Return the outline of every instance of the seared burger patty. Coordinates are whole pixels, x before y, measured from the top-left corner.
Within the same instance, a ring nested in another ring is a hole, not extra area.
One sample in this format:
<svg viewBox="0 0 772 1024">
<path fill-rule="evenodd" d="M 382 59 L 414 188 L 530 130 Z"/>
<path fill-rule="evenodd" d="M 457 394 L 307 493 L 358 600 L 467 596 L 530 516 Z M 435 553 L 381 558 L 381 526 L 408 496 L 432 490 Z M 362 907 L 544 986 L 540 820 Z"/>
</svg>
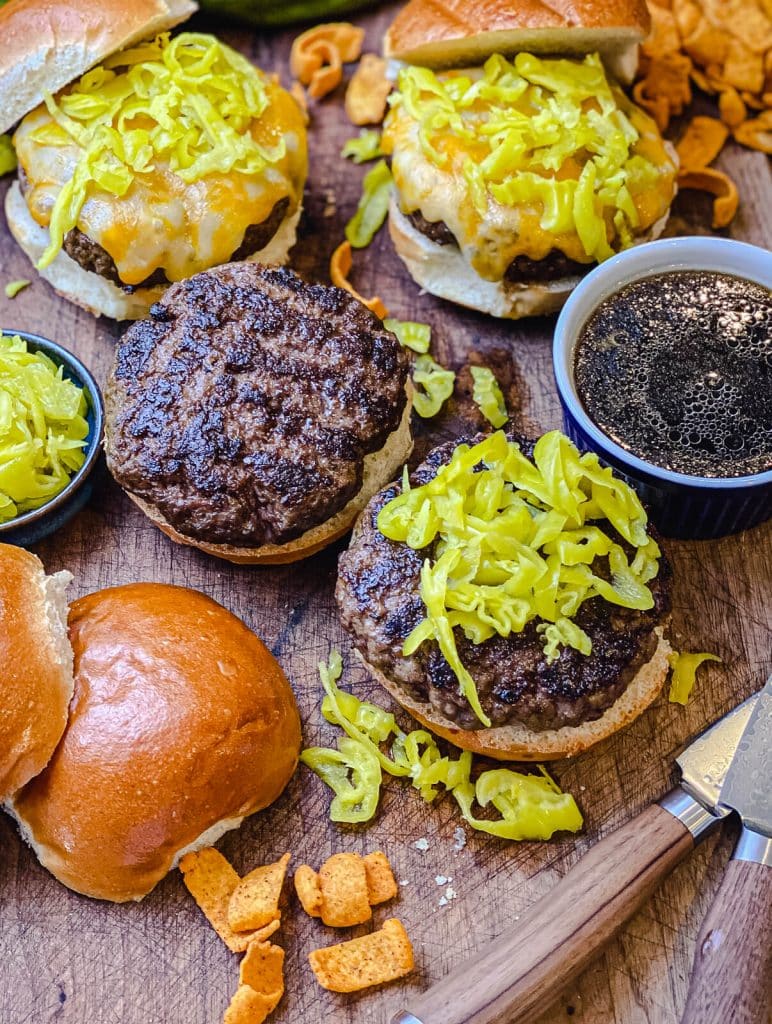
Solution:
<svg viewBox="0 0 772 1024">
<path fill-rule="evenodd" d="M 653 630 L 669 612 L 671 570 L 663 555 L 657 577 L 648 584 L 654 597 L 654 608 L 645 612 L 614 606 L 597 597 L 584 602 L 574 620 L 592 639 L 592 652 L 588 657 L 567 646 L 550 666 L 545 661 L 542 638 L 536 633 L 537 619 L 528 624 L 522 633 L 503 638 L 496 636 L 476 646 L 457 627 L 455 635 L 460 658 L 477 685 L 482 706 L 495 727 L 520 722 L 535 730 L 557 729 L 598 719 L 617 700 L 639 669 L 653 655 L 658 639 Z M 396 483 L 372 498 L 355 530 L 349 549 L 340 556 L 336 596 L 343 623 L 368 663 L 405 686 L 416 700 L 429 701 L 436 711 L 466 729 L 483 728 L 460 691 L 457 679 L 434 640 L 425 642 L 410 658 L 400 654 L 404 640 L 426 615 L 420 592 L 420 569 L 425 558 L 433 556 L 430 548 L 417 551 L 384 537 L 377 528 L 377 513 L 402 489 Z M 460 439 L 437 447 L 411 477 L 416 487 L 433 478 L 440 465 L 448 463 Z M 534 445 L 510 434 L 530 456 Z M 605 560 L 595 559 L 594 571 L 603 576 Z"/>
<path fill-rule="evenodd" d="M 165 273 L 160 268 L 138 285 L 127 285 L 121 279 L 112 256 L 100 245 L 77 228 L 73 228 L 63 238 L 62 249 L 85 270 L 98 274 L 115 284 L 128 294 L 132 294 L 139 288 L 146 288 L 169 283 Z M 241 246 L 229 257 L 234 261 L 243 260 L 266 247 L 278 230 L 284 220 L 289 203 L 289 197 L 285 197 L 275 204 L 268 218 L 260 224 L 251 225 L 247 228 Z"/>
<path fill-rule="evenodd" d="M 342 289 L 307 284 L 290 271 L 245 263 L 224 265 L 173 285 L 144 321 L 136 322 L 123 337 L 106 390 L 108 467 L 123 487 L 156 507 L 175 530 L 197 540 L 251 547 L 288 542 L 329 519 L 361 489 L 364 456 L 381 448 L 400 423 L 406 402 L 407 357 L 395 337 L 384 329 L 379 319 Z"/>
<path fill-rule="evenodd" d="M 553 249 L 542 259 L 538 261 L 522 255 L 515 258 L 505 272 L 504 279 L 512 283 L 552 281 L 568 277 L 583 276 L 596 264 L 592 263 L 580 263 L 570 259 L 558 249 Z M 458 242 L 448 226 L 442 221 L 433 222 L 426 219 L 418 210 L 406 216 L 410 223 L 421 233 L 431 241 L 440 245 L 452 245 L 458 247 Z"/>
</svg>

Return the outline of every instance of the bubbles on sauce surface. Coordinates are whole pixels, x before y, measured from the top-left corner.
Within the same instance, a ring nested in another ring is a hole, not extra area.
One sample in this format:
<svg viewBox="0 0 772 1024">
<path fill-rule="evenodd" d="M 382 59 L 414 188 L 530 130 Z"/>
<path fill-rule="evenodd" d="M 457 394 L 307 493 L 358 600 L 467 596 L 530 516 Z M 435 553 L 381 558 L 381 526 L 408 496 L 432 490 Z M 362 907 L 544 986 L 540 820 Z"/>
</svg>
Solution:
<svg viewBox="0 0 772 1024">
<path fill-rule="evenodd" d="M 745 279 L 709 271 L 675 271 L 635 281 L 601 303 L 583 326 L 576 349 L 574 373 L 578 395 L 591 419 L 620 446 L 654 464 L 678 472 L 707 477 L 737 477 L 772 469 L 772 291 Z"/>
</svg>

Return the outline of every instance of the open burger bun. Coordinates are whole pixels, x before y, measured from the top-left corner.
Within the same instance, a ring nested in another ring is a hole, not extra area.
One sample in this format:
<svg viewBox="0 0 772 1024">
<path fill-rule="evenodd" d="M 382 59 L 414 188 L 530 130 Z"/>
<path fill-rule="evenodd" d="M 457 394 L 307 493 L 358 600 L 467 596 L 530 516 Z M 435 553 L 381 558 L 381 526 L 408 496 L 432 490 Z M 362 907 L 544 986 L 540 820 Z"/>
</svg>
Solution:
<svg viewBox="0 0 772 1024">
<path fill-rule="evenodd" d="M 389 483 L 399 471 L 412 452 L 413 440 L 410 425 L 411 393 L 408 388 L 408 399 L 399 428 L 390 435 L 381 449 L 364 457 L 362 486 L 355 496 L 337 513 L 325 522 L 307 531 L 298 538 L 283 544 L 267 544 L 252 548 L 245 548 L 224 544 L 211 544 L 183 535 L 167 522 L 156 507 L 130 492 L 129 496 L 160 530 L 175 542 L 198 548 L 206 553 L 237 564 L 286 564 L 309 557 L 345 535 L 350 529 L 372 496 Z"/>
<path fill-rule="evenodd" d="M 502 0 L 412 0 L 399 13 L 383 38 L 385 57 L 434 68 L 480 65 L 495 52 L 508 57 L 519 52 L 539 54 L 580 56 L 597 50 L 609 71 L 621 82 L 631 83 L 637 66 L 637 47 L 650 31 L 650 18 L 645 0 L 610 0 L 601 4 L 594 0 L 553 0 L 548 4 L 533 0 L 518 3 Z"/>
<path fill-rule="evenodd" d="M 411 698 L 401 684 L 387 677 L 379 670 L 364 661 L 368 671 L 419 723 L 456 746 L 493 759 L 523 761 L 544 761 L 576 756 L 629 724 L 643 712 L 658 696 L 669 670 L 667 658 L 672 649 L 664 637 L 662 627 L 656 627 L 659 642 L 650 660 L 642 666 L 618 699 L 599 719 L 576 726 L 565 726 L 559 729 L 537 731 L 520 724 L 474 730 L 463 730 L 435 710 L 430 703 Z"/>
<path fill-rule="evenodd" d="M 42 864 L 65 885 L 85 895 L 117 902 L 142 899 L 186 852 L 214 843 L 226 830 L 237 827 L 243 818 L 271 804 L 284 789 L 297 764 L 301 737 L 297 706 L 285 675 L 266 647 L 237 617 L 203 594 L 175 586 L 141 583 L 103 590 L 74 602 L 70 615 L 70 634 L 75 660 L 75 690 L 68 726 L 47 768 L 12 799 L 11 809 Z"/>
<path fill-rule="evenodd" d="M 457 246 L 438 244 L 419 232 L 401 212 L 396 197 L 392 196 L 389 213 L 389 232 L 396 250 L 415 282 L 429 293 L 466 307 L 501 318 L 515 319 L 553 313 L 560 309 L 581 279 L 578 275 L 559 278 L 552 281 L 517 282 L 485 280 L 474 270 Z M 636 239 L 634 245 L 652 241 L 662 233 L 668 218 L 669 210 L 643 235 Z M 671 145 L 667 143 L 668 152 L 674 154 Z M 588 273 L 595 265 L 589 264 Z"/>
<path fill-rule="evenodd" d="M 136 288 L 130 294 L 99 274 L 85 270 L 61 248 L 52 263 L 37 273 L 51 284 L 57 293 L 96 316 L 103 315 L 116 320 L 136 320 L 146 317 L 151 306 L 162 298 L 170 285 L 165 284 L 147 288 Z M 49 232 L 32 218 L 17 181 L 7 191 L 5 206 L 7 223 L 14 237 L 35 267 L 50 242 Z M 296 229 L 302 210 L 302 204 L 291 214 L 286 216 L 276 233 L 265 248 L 248 256 L 246 262 L 258 262 L 268 265 L 283 265 L 287 260 L 289 251 L 296 242 Z"/>
<path fill-rule="evenodd" d="M 73 693 L 73 658 L 67 635 L 67 606 L 65 590 L 72 577 L 67 571 L 47 576 L 39 559 L 33 554 L 16 546 L 0 544 L 0 684 L 2 688 L 2 705 L 0 709 L 0 802 L 7 799 L 43 769 L 49 761 L 65 729 L 68 706 Z"/>
<path fill-rule="evenodd" d="M 17 0 L 0 9 L 0 37 L 3 41 L 0 57 L 0 92 L 4 99 L 0 117 L 0 132 L 5 132 L 17 121 L 43 101 L 44 93 L 55 93 L 114 52 L 166 30 L 183 21 L 197 10 L 197 4 L 188 0 L 133 0 L 128 4 L 112 0 L 81 0 L 77 3 L 64 3 L 60 0 Z"/>
</svg>

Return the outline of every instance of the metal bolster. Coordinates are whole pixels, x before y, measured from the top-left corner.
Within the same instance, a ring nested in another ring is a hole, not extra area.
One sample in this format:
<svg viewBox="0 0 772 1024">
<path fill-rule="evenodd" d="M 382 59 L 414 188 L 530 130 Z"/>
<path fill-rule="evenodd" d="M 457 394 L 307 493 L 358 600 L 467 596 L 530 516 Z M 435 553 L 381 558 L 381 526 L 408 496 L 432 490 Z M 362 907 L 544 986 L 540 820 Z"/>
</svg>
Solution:
<svg viewBox="0 0 772 1024">
<path fill-rule="evenodd" d="M 768 866 L 772 866 L 772 838 L 762 835 L 744 827 L 734 851 L 732 859 L 759 863 Z"/>
<path fill-rule="evenodd" d="M 390 1024 L 423 1024 L 420 1020 L 411 1013 L 407 1011 L 400 1011 L 392 1017 Z"/>
<path fill-rule="evenodd" d="M 676 787 L 667 794 L 663 799 L 659 801 L 659 805 L 680 821 L 689 831 L 697 842 L 704 838 L 714 826 L 718 824 L 726 815 L 720 811 L 717 815 L 710 813 L 693 797 L 680 787 Z"/>
</svg>

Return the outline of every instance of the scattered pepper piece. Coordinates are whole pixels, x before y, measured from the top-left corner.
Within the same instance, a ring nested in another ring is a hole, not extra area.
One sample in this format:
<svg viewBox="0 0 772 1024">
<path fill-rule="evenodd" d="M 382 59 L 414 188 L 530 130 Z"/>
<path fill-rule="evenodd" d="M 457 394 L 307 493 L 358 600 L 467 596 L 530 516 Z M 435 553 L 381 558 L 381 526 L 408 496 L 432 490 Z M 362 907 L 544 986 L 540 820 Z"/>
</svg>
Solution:
<svg viewBox="0 0 772 1024">
<path fill-rule="evenodd" d="M 31 284 L 31 280 L 22 279 L 7 282 L 4 289 L 6 297 L 12 299 L 16 297 L 16 295 Z"/>
<path fill-rule="evenodd" d="M 695 683 L 697 670 L 703 662 L 708 661 L 722 662 L 722 658 L 710 653 L 681 653 L 673 652 L 667 657 L 672 670 L 669 698 L 670 702 L 686 706 Z"/>
</svg>

